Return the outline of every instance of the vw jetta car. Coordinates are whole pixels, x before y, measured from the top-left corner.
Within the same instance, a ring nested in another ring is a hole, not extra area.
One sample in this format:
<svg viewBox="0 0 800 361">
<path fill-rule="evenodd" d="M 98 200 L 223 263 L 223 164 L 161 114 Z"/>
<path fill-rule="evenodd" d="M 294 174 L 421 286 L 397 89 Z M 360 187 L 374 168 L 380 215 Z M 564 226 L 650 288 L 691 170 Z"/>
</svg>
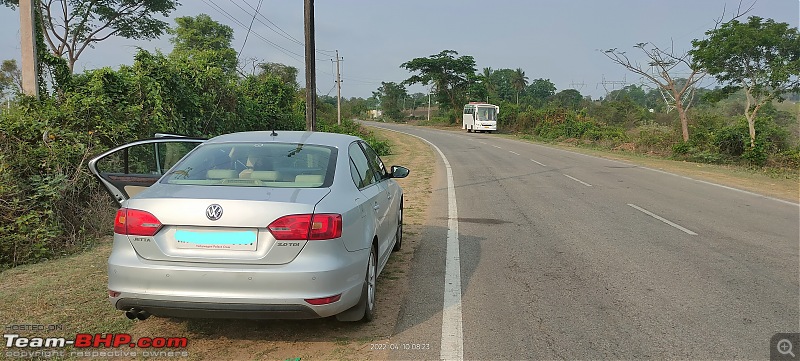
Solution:
<svg viewBox="0 0 800 361">
<path fill-rule="evenodd" d="M 376 280 L 393 252 L 401 248 L 403 227 L 403 191 L 394 179 L 408 176 L 409 170 L 398 165 L 387 169 L 375 151 L 359 137 L 319 132 L 270 131 L 226 134 L 209 140 L 175 137 L 163 137 L 129 143 L 94 157 L 87 166 L 120 204 L 114 223 L 113 247 L 108 262 L 108 296 L 111 304 L 130 318 L 146 319 L 150 315 L 169 317 L 250 318 L 287 318 L 302 319 L 334 316 L 343 321 L 369 321 L 374 317 Z"/>
</svg>

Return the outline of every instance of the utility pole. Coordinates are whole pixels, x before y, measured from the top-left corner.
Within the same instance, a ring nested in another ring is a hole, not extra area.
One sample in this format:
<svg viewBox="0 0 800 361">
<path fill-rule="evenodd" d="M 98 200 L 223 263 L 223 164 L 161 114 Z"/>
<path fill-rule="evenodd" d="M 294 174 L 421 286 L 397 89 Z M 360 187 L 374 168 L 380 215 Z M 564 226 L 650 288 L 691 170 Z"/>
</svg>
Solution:
<svg viewBox="0 0 800 361">
<path fill-rule="evenodd" d="M 37 71 L 37 67 L 34 25 L 34 0 L 19 0 L 20 14 L 20 26 L 22 73 L 22 87 L 23 93 L 29 96 L 38 97 Z"/>
<path fill-rule="evenodd" d="M 428 99 L 427 117 L 428 123 L 430 120 L 431 100 L 431 88 L 429 88 Z"/>
<path fill-rule="evenodd" d="M 314 22 L 314 0 L 304 0 L 304 11 L 305 15 L 304 19 L 305 27 L 305 59 L 306 97 L 306 131 L 316 131 L 316 96 L 315 45 Z"/>
<path fill-rule="evenodd" d="M 336 67 L 337 75 L 336 73 L 337 81 L 336 79 L 337 87 L 337 124 L 341 126 L 341 88 L 340 65 L 340 59 L 338 54 L 338 50 L 336 50 Z"/>
</svg>

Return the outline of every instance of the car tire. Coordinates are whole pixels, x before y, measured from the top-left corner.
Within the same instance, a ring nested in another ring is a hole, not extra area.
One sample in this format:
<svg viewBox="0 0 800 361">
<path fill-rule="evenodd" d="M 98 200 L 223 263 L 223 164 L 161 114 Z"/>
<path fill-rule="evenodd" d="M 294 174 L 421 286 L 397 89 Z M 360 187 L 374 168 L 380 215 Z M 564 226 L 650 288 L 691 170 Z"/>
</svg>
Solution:
<svg viewBox="0 0 800 361">
<path fill-rule="evenodd" d="M 336 315 L 337 320 L 343 322 L 352 322 L 354 321 L 369 322 L 373 320 L 375 316 L 375 306 L 376 298 L 375 298 L 377 274 L 377 246 L 373 244 L 370 251 L 365 277 L 360 298 L 357 304 L 351 308 L 341 313 Z"/>
<path fill-rule="evenodd" d="M 369 322 L 373 320 L 375 316 L 375 308 L 376 300 L 375 296 L 376 292 L 377 268 L 377 246 L 373 244 L 370 254 L 364 284 L 364 290 L 362 293 L 362 302 L 365 302 L 365 308 L 363 317 L 360 321 L 364 322 Z"/>
<path fill-rule="evenodd" d="M 403 203 L 401 200 L 400 206 L 398 212 L 398 224 L 395 237 L 395 243 L 392 252 L 396 252 L 400 250 L 402 246 L 403 230 Z"/>
</svg>

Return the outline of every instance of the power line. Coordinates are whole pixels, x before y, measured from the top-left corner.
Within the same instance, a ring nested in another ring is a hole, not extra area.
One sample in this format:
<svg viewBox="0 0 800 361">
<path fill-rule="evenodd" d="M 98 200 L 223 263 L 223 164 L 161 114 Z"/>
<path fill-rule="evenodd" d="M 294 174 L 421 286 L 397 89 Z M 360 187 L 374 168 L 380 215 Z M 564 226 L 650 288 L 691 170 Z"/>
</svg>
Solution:
<svg viewBox="0 0 800 361">
<path fill-rule="evenodd" d="M 252 29 L 253 21 L 254 23 L 256 16 L 255 18 L 255 14 L 252 19 L 248 28 L 248 32 L 247 32 L 240 51 L 237 55 L 237 61 L 239 56 L 243 51 L 249 37 L 249 35 Z M 256 10 L 256 14 L 258 13 L 258 9 L 261 7 L 263 0 L 259 0 L 258 6 Z"/>
<path fill-rule="evenodd" d="M 239 20 L 228 12 L 223 8 L 212 0 L 201 0 L 216 11 L 241 27 L 248 29 L 248 33 L 251 33 L 266 43 L 274 47 L 302 65 L 306 63 L 302 60 L 304 56 L 287 49 L 271 41 L 259 33 L 246 26 Z M 326 71 L 322 71 L 315 67 L 315 69 L 319 70 L 321 73 L 333 76 L 333 74 Z M 327 59 L 321 60 L 326 61 Z M 318 93 L 319 89 L 317 89 Z"/>
<path fill-rule="evenodd" d="M 259 15 L 265 20 L 271 24 L 281 32 L 279 32 L 270 26 L 260 21 L 264 25 L 277 34 L 287 39 L 300 45 L 304 45 L 304 43 L 300 41 L 293 37 L 288 33 L 267 18 L 262 14 L 259 13 L 260 3 L 258 8 L 253 8 L 247 1 L 243 0 L 244 3 L 253 10 L 255 11 L 256 15 Z M 231 2 L 244 11 L 248 12 L 240 6 L 234 1 Z"/>
<path fill-rule="evenodd" d="M 284 38 L 288 40 L 301 46 L 304 46 L 304 43 L 299 41 L 270 20 L 265 16 L 259 12 L 260 6 L 260 2 L 258 8 L 253 8 L 246 0 L 241 0 L 251 9 L 256 12 L 252 14 L 241 6 L 235 1 L 231 1 L 232 3 L 246 14 L 248 15 L 252 15 L 254 19 L 259 21 L 263 25 L 272 31 Z M 315 50 L 317 53 L 331 57 L 333 56 L 329 54 L 324 54 L 325 50 Z M 269 24 L 266 23 L 260 19 L 255 17 L 259 16 L 268 22 Z M 320 59 L 316 61 L 326 61 L 329 59 Z M 279 30 L 275 30 L 276 27 Z"/>
<path fill-rule="evenodd" d="M 271 45 L 284 53 L 298 62 L 303 63 L 303 61 L 295 57 L 302 57 L 304 56 L 291 51 L 267 39 L 259 33 L 252 31 L 252 33 L 265 42 Z M 212 0 L 201 0 L 206 4 L 213 7 L 217 11 L 224 15 L 230 20 L 234 22 L 243 28 L 248 28 L 244 24 L 232 15 L 226 11 Z"/>
</svg>

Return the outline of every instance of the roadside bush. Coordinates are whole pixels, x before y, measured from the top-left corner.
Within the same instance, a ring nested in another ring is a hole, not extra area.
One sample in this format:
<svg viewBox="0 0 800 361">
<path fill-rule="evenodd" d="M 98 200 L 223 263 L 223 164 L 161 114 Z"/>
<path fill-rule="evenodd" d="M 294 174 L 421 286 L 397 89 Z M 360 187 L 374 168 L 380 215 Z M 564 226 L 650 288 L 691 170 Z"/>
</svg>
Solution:
<svg viewBox="0 0 800 361">
<path fill-rule="evenodd" d="M 124 66 L 117 70 L 105 68 L 72 75 L 68 86 L 53 96 L 43 95 L 42 100 L 20 99 L 15 107 L 0 114 L 0 225 L 0 269 L 72 253 L 90 246 L 97 238 L 109 233 L 114 204 L 89 173 L 86 164 L 91 157 L 117 145 L 141 138 L 150 138 L 155 133 L 169 133 L 207 137 L 230 132 L 273 129 L 304 130 L 304 106 L 293 86 L 273 77 L 236 77 L 202 61 L 202 57 L 172 57 L 140 51 L 133 66 Z M 376 150 L 387 152 L 380 142 L 376 141 Z"/>
<path fill-rule="evenodd" d="M 99 199 L 91 195 L 100 193 L 99 187 L 90 176 L 86 167 L 87 159 L 100 148 L 95 133 L 77 131 L 66 125 L 61 126 L 59 117 L 49 116 L 59 111 L 52 102 L 27 103 L 0 116 L 0 152 L 3 156 L 0 166 L 0 178 L 3 183 L 0 206 L 3 214 L 0 225 L 0 268 L 4 268 L 70 253 L 85 248 L 88 240 L 107 232 L 107 227 L 101 227 L 98 220 L 107 226 L 112 220 L 96 218 L 99 213 L 113 215 L 110 198 Z"/>
<path fill-rule="evenodd" d="M 741 156 L 745 150 L 745 145 L 749 140 L 748 132 L 747 128 L 742 129 L 742 127 L 738 125 L 727 126 L 719 130 L 714 139 L 714 143 L 721 154 L 737 157 Z"/>
<path fill-rule="evenodd" d="M 748 162 L 751 165 L 760 167 L 765 165 L 768 157 L 766 147 L 762 144 L 760 142 L 756 142 L 754 147 L 750 147 L 748 146 L 742 154 L 741 158 Z"/>
<path fill-rule="evenodd" d="M 654 124 L 652 125 L 641 126 L 633 129 L 630 133 L 634 143 L 636 144 L 636 148 L 642 151 L 651 153 L 668 154 L 674 144 L 681 138 L 672 127 Z"/>
<path fill-rule="evenodd" d="M 391 154 L 391 146 L 388 141 L 377 138 L 372 131 L 351 120 L 342 119 L 341 125 L 331 121 L 327 121 L 323 120 L 318 123 L 318 131 L 346 134 L 360 137 L 366 141 L 378 154 L 379 156 L 383 156 Z"/>
<path fill-rule="evenodd" d="M 800 148 L 795 148 L 797 149 L 792 149 L 781 152 L 768 157 L 766 165 L 774 168 L 787 169 L 791 169 L 795 170 L 800 169 Z"/>
</svg>

